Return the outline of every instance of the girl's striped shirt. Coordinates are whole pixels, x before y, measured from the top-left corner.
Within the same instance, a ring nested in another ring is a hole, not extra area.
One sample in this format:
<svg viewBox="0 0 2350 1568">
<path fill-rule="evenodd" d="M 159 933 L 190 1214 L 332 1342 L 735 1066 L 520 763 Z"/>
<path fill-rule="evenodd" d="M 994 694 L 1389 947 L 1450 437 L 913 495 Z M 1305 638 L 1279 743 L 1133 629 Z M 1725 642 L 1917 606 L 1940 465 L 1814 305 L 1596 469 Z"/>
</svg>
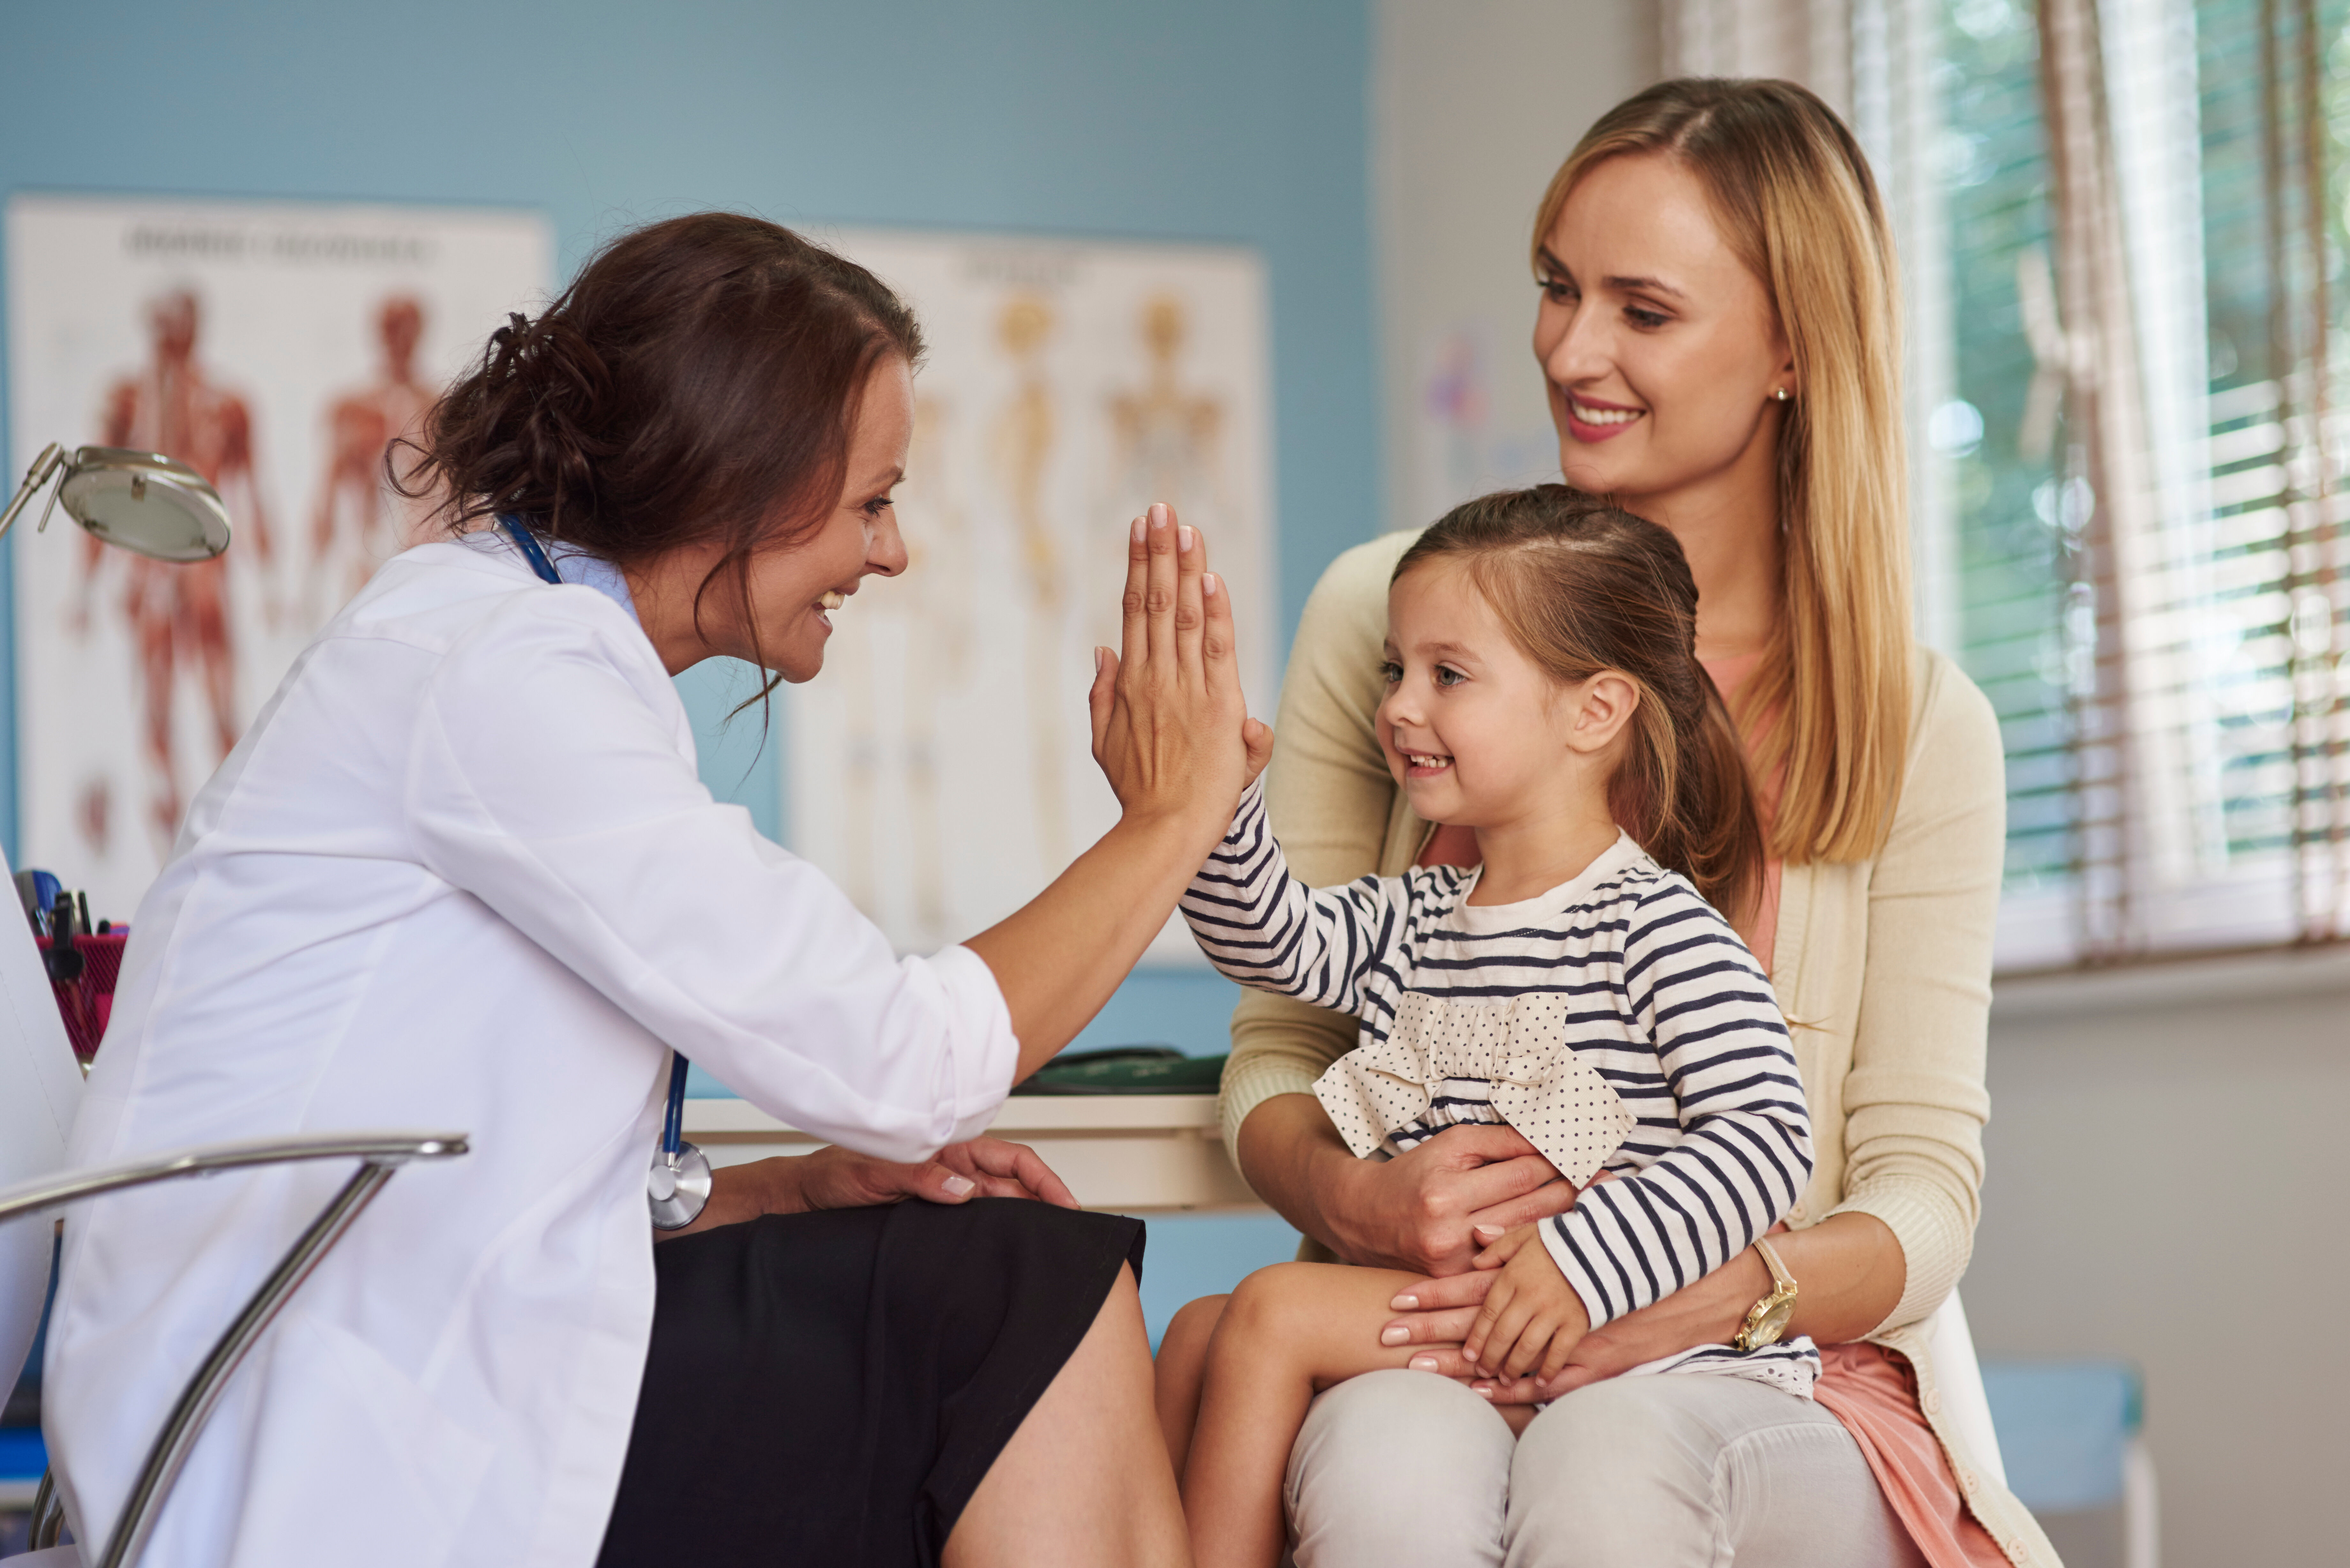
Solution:
<svg viewBox="0 0 2350 1568">
<path fill-rule="evenodd" d="M 1735 1257 L 1794 1206 L 1813 1167 L 1808 1116 L 1789 1037 L 1766 976 L 1728 924 L 1689 884 L 1622 836 L 1572 881 L 1522 904 L 1470 906 L 1478 870 L 1440 866 L 1316 891 L 1292 879 L 1254 785 L 1243 797 L 1229 833 L 1194 880 L 1180 906 L 1201 948 L 1216 967 L 1239 982 L 1357 1015 L 1359 1044 L 1316 1087 L 1357 1154 L 1392 1155 L 1459 1122 L 1509 1122 L 1577 1182 L 1609 1172 L 1544 1227 L 1544 1242 L 1598 1326 L 1661 1298 Z M 1751 1368 L 1775 1382 L 1788 1373 L 1807 1387 L 1817 1356 L 1800 1340 L 1773 1350 L 1810 1365 Z M 1718 1347 L 1693 1354 L 1692 1371 L 1721 1362 L 1754 1363 Z M 1602 1144 L 1590 1145 L 1592 1122 L 1614 1116 Z"/>
</svg>

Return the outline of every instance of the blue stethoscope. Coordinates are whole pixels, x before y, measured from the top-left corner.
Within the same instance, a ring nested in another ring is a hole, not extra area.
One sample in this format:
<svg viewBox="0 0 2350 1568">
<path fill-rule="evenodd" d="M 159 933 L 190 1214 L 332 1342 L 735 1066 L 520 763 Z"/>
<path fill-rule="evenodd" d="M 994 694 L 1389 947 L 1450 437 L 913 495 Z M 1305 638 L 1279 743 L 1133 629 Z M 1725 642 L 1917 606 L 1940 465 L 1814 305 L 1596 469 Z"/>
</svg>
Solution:
<svg viewBox="0 0 2350 1568">
<path fill-rule="evenodd" d="M 682 1229 L 701 1215 L 712 1191 L 712 1172 L 709 1158 L 696 1146 L 682 1138 L 682 1116 L 689 1067 L 688 1060 L 672 1049 L 670 1077 L 660 1139 L 648 1179 L 648 1194 L 653 1227 L 666 1231 Z M 540 578 L 552 585 L 563 580 L 533 534 L 511 517 L 497 520 Z"/>
</svg>

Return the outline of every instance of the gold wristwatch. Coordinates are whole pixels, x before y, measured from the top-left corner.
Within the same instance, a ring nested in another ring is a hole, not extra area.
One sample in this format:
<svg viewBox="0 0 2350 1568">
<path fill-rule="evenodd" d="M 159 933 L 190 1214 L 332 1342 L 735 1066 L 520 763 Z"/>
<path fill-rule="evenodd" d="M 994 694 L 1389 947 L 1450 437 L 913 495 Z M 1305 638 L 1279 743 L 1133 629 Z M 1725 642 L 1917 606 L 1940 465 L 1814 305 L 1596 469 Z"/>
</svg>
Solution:
<svg viewBox="0 0 2350 1568">
<path fill-rule="evenodd" d="M 1774 1344 L 1782 1337 L 1793 1315 L 1797 1297 L 1797 1284 L 1768 1241 L 1758 1238 L 1752 1245 L 1769 1268 L 1773 1279 L 1773 1289 L 1752 1306 L 1731 1343 L 1733 1348 L 1743 1354 Z"/>
</svg>

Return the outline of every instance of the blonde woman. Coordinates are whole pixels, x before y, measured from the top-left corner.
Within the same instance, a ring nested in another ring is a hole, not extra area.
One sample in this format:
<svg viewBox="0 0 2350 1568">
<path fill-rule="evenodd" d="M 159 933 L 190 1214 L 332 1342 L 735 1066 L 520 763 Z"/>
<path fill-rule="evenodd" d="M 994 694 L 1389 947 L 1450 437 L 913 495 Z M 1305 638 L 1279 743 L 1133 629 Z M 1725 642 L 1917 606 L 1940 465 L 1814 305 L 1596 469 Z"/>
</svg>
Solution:
<svg viewBox="0 0 2350 1568">
<path fill-rule="evenodd" d="M 1991 943 L 2002 867 L 2004 802 L 2000 735 L 1988 703 L 1957 669 L 1911 639 L 1894 258 L 1873 177 L 1847 130 L 1814 96 L 1784 82 L 1680 80 L 1642 92 L 1599 120 L 1553 179 L 1534 226 L 1535 354 L 1547 381 L 1565 478 L 1674 532 L 1698 582 L 1698 651 L 1736 713 L 1767 821 L 1770 863 L 1760 897 L 1730 914 L 1767 970 L 1790 1022 L 1817 1147 L 1814 1175 L 1773 1247 L 1794 1296 L 1783 1330 L 1827 1347 L 1816 1404 L 1739 1378 L 1617 1378 L 1627 1368 L 1761 1326 L 1788 1292 L 1756 1249 L 1612 1321 L 1600 1303 L 1567 1368 L 1549 1386 L 1471 1380 L 1459 1351 L 1492 1274 L 1469 1266 L 1483 1241 L 1568 1209 L 1575 1191 L 1507 1127 L 1455 1127 L 1386 1163 L 1355 1159 L 1311 1091 L 1315 1078 L 1354 1044 L 1353 1020 L 1267 994 L 1241 1002 L 1222 1101 L 1227 1141 L 1256 1191 L 1334 1256 L 1426 1276 L 1399 1297 L 1382 1342 L 1423 1345 L 1414 1367 L 1350 1380 L 1318 1398 L 1292 1454 L 1284 1495 L 1299 1566 L 1719 1563 L 1773 1568 L 2054 1563 L 2043 1535 L 1944 1423 L 1925 1325 L 1963 1272 L 1978 1213 Z M 1315 886 L 1474 858 L 1473 838 L 1418 818 L 1392 785 L 1375 731 L 1388 582 L 1409 534 L 1350 550 L 1328 570 L 1305 608 L 1284 691 L 1267 801 L 1296 875 Z M 1550 1401 L 1517 1438 L 1495 1406 Z"/>
</svg>

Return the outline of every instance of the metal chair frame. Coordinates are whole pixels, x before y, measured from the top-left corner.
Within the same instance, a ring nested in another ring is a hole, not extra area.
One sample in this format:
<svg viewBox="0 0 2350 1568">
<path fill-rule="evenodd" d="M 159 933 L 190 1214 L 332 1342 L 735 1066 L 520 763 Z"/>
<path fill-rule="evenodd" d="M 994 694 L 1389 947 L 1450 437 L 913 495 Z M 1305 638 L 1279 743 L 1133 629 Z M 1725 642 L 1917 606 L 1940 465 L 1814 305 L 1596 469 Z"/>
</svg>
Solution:
<svg viewBox="0 0 2350 1568">
<path fill-rule="evenodd" d="M 469 1152 L 468 1135 L 461 1133 L 366 1132 L 215 1143 L 145 1159 L 65 1173 L 0 1189 L 0 1223 L 72 1201 L 168 1180 L 234 1169 L 331 1158 L 358 1158 L 359 1168 L 296 1240 L 201 1364 L 161 1428 L 105 1548 L 90 1568 L 125 1568 L 136 1562 L 197 1438 L 238 1366 L 279 1312 L 400 1167 L 411 1160 L 457 1158 Z M 32 1546 L 54 1546 L 64 1520 L 51 1474 L 45 1474 L 34 1503 Z"/>
</svg>

